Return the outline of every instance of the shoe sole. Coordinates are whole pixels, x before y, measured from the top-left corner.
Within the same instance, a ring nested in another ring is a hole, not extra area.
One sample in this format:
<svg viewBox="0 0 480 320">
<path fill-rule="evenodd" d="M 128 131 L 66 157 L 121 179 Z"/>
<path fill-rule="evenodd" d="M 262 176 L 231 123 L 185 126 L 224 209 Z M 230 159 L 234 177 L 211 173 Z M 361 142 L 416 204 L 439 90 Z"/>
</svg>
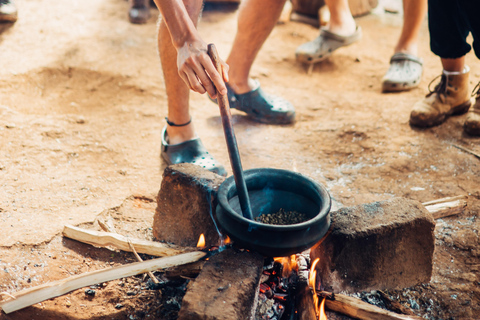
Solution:
<svg viewBox="0 0 480 320">
<path fill-rule="evenodd" d="M 334 50 L 332 50 L 328 52 L 320 57 L 316 58 L 313 58 L 313 57 L 301 54 L 296 55 L 296 60 L 301 63 L 311 64 L 315 64 L 321 62 L 325 60 L 331 56 Z"/>
<path fill-rule="evenodd" d="M 412 89 L 417 88 L 420 82 L 420 79 L 409 82 L 400 83 L 392 82 L 384 82 L 382 85 L 382 91 L 383 93 L 407 91 Z"/>
<path fill-rule="evenodd" d="M 5 22 L 5 23 L 16 22 L 18 18 L 18 17 L 15 13 L 15 15 L 10 14 L 8 15 L 4 15 L 0 14 L 0 23 Z"/>
<path fill-rule="evenodd" d="M 453 108 L 448 112 L 428 122 L 415 122 L 417 121 L 410 118 L 410 124 L 416 127 L 424 127 L 424 128 L 436 126 L 441 124 L 446 121 L 447 118 L 454 115 L 460 115 L 466 113 L 469 109 L 472 103 L 470 99 L 468 101 L 460 105 Z"/>
</svg>

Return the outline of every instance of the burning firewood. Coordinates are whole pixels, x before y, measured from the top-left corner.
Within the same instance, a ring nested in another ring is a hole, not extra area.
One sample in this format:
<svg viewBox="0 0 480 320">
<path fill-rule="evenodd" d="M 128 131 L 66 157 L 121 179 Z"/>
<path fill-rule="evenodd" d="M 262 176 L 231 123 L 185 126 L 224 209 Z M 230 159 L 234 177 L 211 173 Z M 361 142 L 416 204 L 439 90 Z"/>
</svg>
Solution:
<svg viewBox="0 0 480 320">
<path fill-rule="evenodd" d="M 322 291 L 317 293 L 320 298 L 325 298 L 325 305 L 327 309 L 346 315 L 355 319 L 366 320 L 422 320 L 423 318 L 413 315 L 405 315 L 386 310 L 370 304 L 359 299 L 345 295 Z"/>
<path fill-rule="evenodd" d="M 304 256 L 298 254 L 297 258 L 298 274 L 298 279 L 296 293 L 296 309 L 299 315 L 299 319 L 306 320 L 317 320 L 316 309 L 315 310 L 316 302 L 312 290 L 310 289 L 310 285 L 309 280 L 312 278 L 308 275 L 310 274 L 307 262 Z"/>
<path fill-rule="evenodd" d="M 4 302 L 0 302 L 0 306 L 3 310 L 7 314 L 45 300 L 59 296 L 80 288 L 117 279 L 136 275 L 148 272 L 191 263 L 198 261 L 205 257 L 208 253 L 200 251 L 178 254 L 172 257 L 166 257 L 139 262 L 134 263 L 117 267 L 90 272 L 80 275 L 30 288 L 13 294 L 14 299 L 8 300 Z"/>
</svg>

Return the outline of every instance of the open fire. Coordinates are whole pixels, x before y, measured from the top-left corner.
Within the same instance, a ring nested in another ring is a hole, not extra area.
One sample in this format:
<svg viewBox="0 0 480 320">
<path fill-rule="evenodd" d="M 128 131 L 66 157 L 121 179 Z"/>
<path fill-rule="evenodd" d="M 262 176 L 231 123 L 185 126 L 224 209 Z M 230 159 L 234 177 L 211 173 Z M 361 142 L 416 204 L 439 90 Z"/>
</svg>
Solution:
<svg viewBox="0 0 480 320">
<path fill-rule="evenodd" d="M 301 298 L 298 282 L 302 281 L 299 270 L 299 265 L 297 261 L 298 256 L 293 255 L 289 257 L 278 257 L 265 263 L 260 290 L 256 316 L 255 320 L 302 320 L 297 309 L 300 304 L 297 300 Z M 324 308 L 325 303 L 325 299 L 320 303 L 315 289 L 316 277 L 315 267 L 318 262 L 318 258 L 311 266 L 308 272 L 308 284 L 311 290 L 309 293 L 313 299 L 313 306 L 315 313 L 315 319 L 322 320 L 326 320 L 327 318 Z"/>
</svg>

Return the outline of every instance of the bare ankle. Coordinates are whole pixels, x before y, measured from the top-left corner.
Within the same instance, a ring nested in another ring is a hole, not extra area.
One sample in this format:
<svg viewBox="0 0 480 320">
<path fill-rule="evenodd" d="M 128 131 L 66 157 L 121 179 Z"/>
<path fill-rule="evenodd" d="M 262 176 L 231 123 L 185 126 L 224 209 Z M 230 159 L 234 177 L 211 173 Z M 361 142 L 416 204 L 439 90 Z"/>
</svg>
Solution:
<svg viewBox="0 0 480 320">
<path fill-rule="evenodd" d="M 327 28 L 330 32 L 343 36 L 349 36 L 353 34 L 356 30 L 357 27 L 355 22 L 353 18 L 350 17 L 346 19 L 342 19 L 342 21 L 337 22 L 331 21 Z"/>
<path fill-rule="evenodd" d="M 189 124 L 181 127 L 167 125 L 167 129 L 168 141 L 169 144 L 178 144 L 195 138 L 196 134 L 192 123 Z"/>
<path fill-rule="evenodd" d="M 418 52 L 418 47 L 416 42 L 415 44 L 411 44 L 397 45 L 394 53 L 402 53 L 409 54 L 417 56 Z"/>
<path fill-rule="evenodd" d="M 235 81 L 234 79 L 230 78 L 229 85 L 232 90 L 237 94 L 241 94 L 249 92 L 255 89 L 257 85 L 256 81 L 252 79 L 248 78 L 245 82 L 245 80 L 239 81 Z"/>
</svg>

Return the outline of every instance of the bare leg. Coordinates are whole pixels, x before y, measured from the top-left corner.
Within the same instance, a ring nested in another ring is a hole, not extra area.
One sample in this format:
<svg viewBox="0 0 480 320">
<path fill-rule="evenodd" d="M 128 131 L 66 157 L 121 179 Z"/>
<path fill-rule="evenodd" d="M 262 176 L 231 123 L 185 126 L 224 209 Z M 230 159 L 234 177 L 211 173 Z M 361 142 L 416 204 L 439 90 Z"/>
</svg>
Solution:
<svg viewBox="0 0 480 320">
<path fill-rule="evenodd" d="M 402 53 L 406 53 L 416 55 L 418 54 L 418 39 L 421 26 L 425 18 L 427 11 L 427 0 L 403 0 L 404 17 L 402 31 L 399 39 L 397 44 L 395 48 L 395 53 L 401 52 Z"/>
<path fill-rule="evenodd" d="M 180 77 L 178 73 L 177 60 L 177 52 L 175 48 L 172 44 L 171 38 L 167 27 L 163 20 L 160 23 L 158 33 L 158 44 L 160 56 L 165 82 L 168 105 L 168 120 L 176 124 L 182 124 L 186 123 L 190 120 L 189 103 L 189 89 L 185 83 Z M 180 127 L 168 126 L 167 131 L 170 144 L 177 144 L 191 139 L 195 137 L 193 122 L 188 125 Z M 201 12 L 202 4 L 202 0 L 185 0 L 184 2 L 187 10 L 192 20 L 196 23 Z"/>
<path fill-rule="evenodd" d="M 328 25 L 320 30 L 319 36 L 312 41 L 302 44 L 297 48 L 295 53 L 297 61 L 308 63 L 310 67 L 308 72 L 311 72 L 314 63 L 322 61 L 331 56 L 333 52 L 339 48 L 349 45 L 357 41 L 361 38 L 361 28 L 357 26 L 350 10 L 348 0 L 324 0 L 330 12 L 330 19 Z"/>
<path fill-rule="evenodd" d="M 447 59 L 441 58 L 442 65 L 444 70 L 446 71 L 453 72 L 460 72 L 464 71 L 465 65 L 465 56 L 462 56 L 462 57 L 454 59 Z"/>
<path fill-rule="evenodd" d="M 332 32 L 344 36 L 348 36 L 354 33 L 356 29 L 356 24 L 349 7 L 348 0 L 324 0 L 330 12 L 330 20 L 327 29 Z"/>
<path fill-rule="evenodd" d="M 240 94 L 248 92 L 254 89 L 252 84 L 249 80 L 249 74 L 254 61 L 260 49 L 276 24 L 279 18 L 286 0 L 243 0 L 238 17 L 238 28 L 230 54 L 226 62 L 230 65 L 229 74 L 229 84 L 236 93 Z"/>
</svg>

